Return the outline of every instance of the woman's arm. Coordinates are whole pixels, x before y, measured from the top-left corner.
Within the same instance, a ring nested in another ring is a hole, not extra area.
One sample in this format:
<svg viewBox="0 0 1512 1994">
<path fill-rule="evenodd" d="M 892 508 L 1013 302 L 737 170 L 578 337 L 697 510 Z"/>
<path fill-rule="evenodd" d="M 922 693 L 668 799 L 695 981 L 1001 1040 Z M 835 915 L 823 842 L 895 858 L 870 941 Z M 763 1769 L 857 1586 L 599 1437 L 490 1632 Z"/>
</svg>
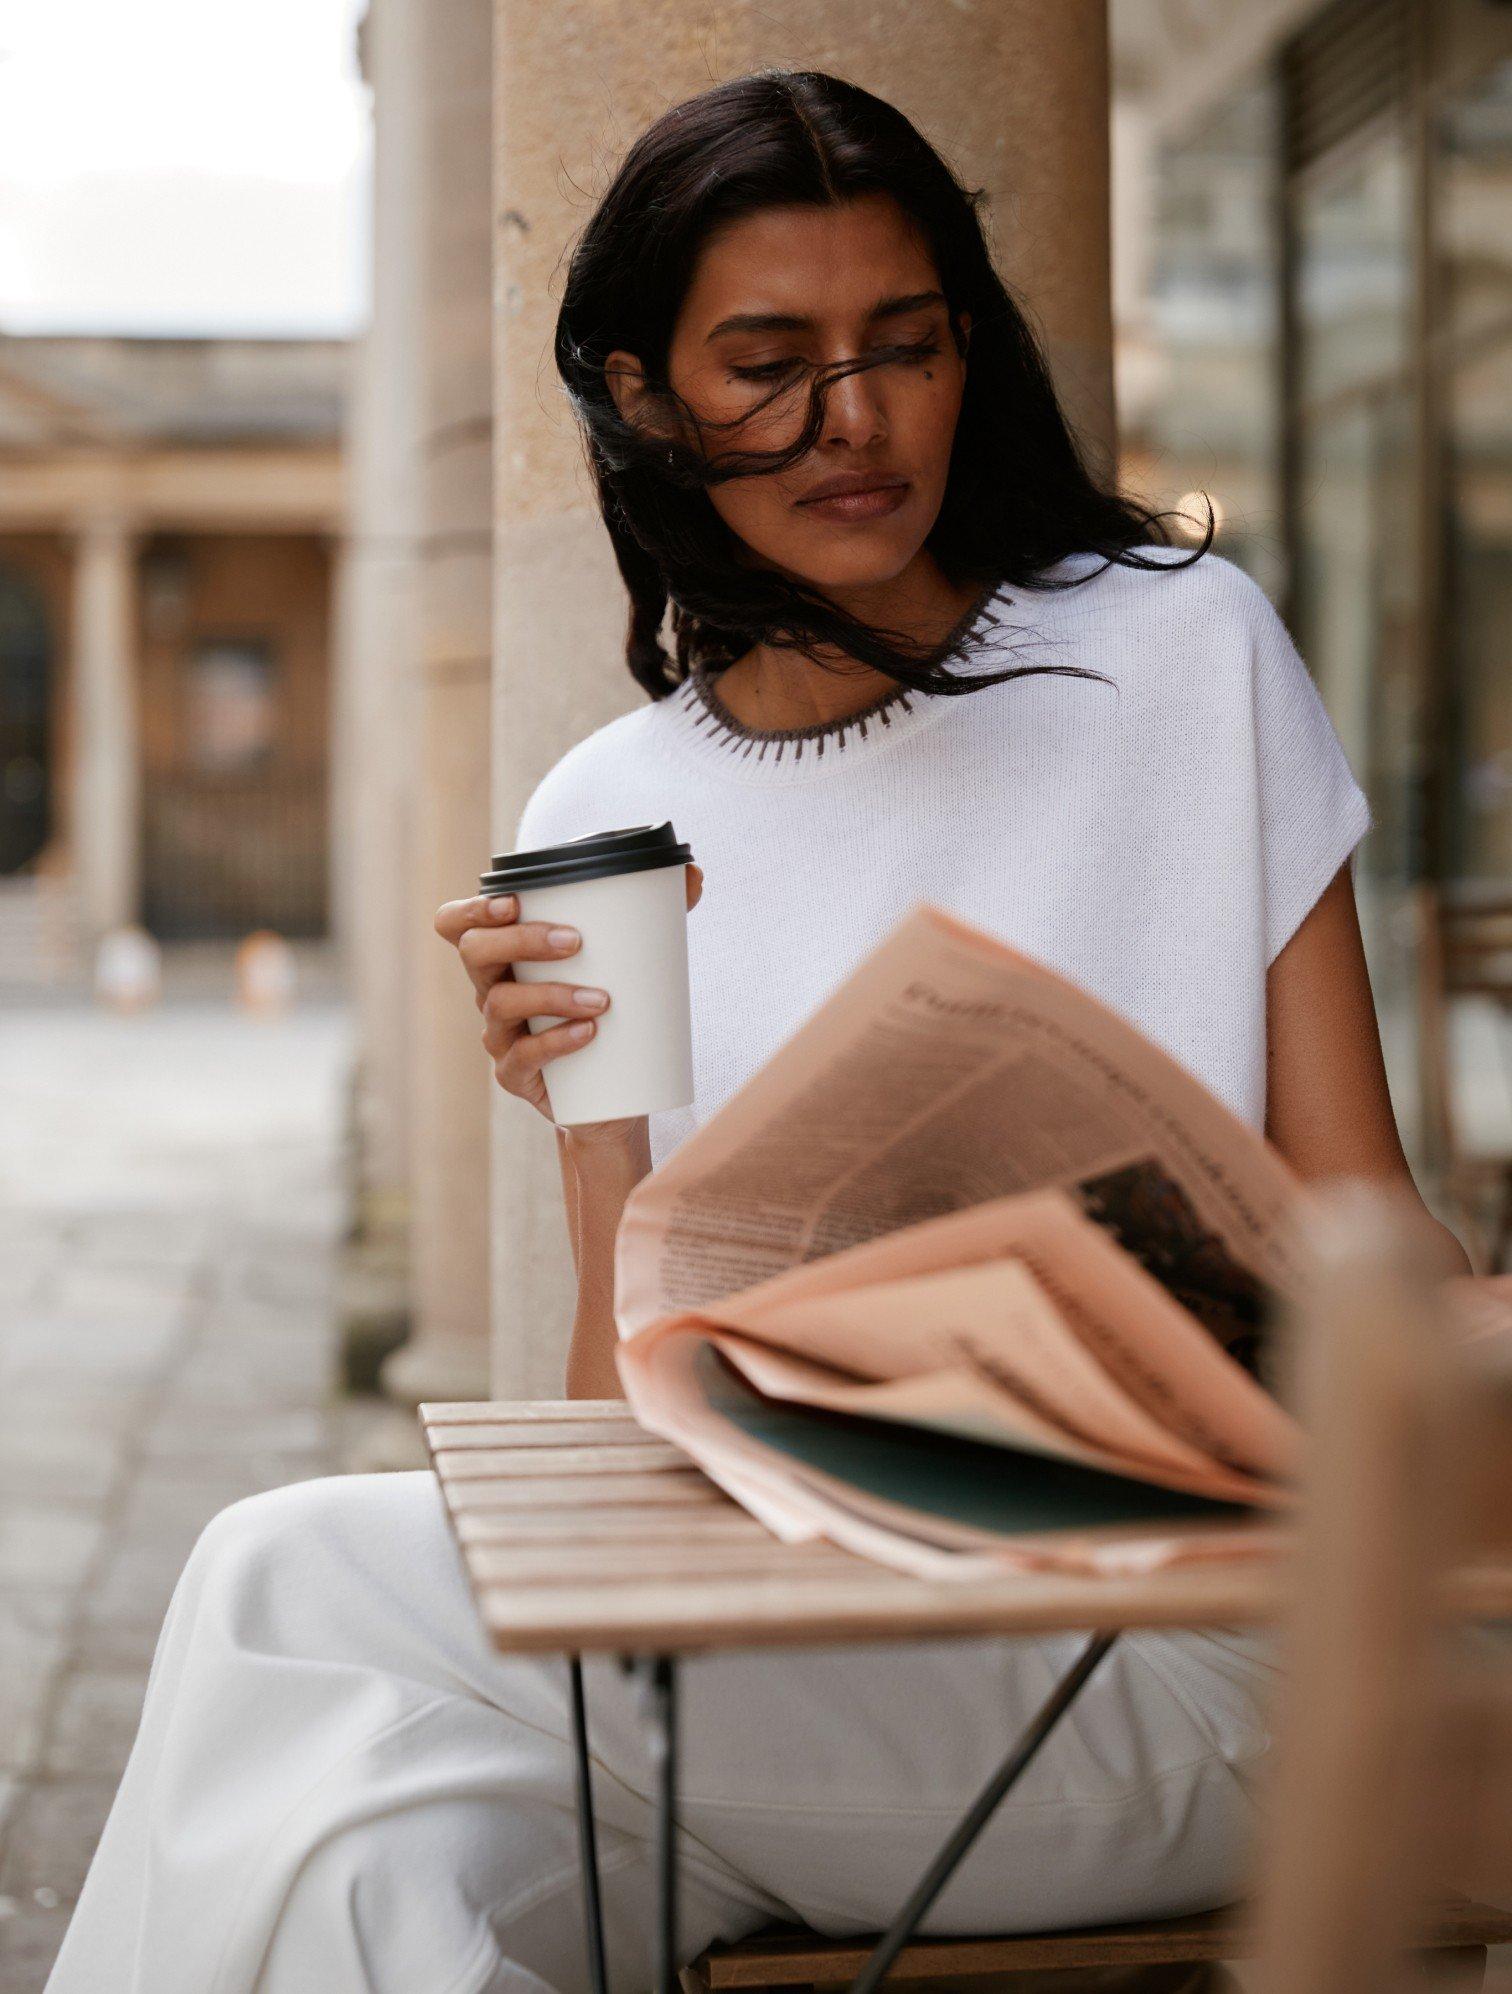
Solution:
<svg viewBox="0 0 1512 1994">
<path fill-rule="evenodd" d="M 588 1135 L 574 1128 L 556 1130 L 565 1207 L 577 1281 L 577 1300 L 566 1370 L 566 1393 L 571 1398 L 624 1397 L 613 1356 L 617 1335 L 613 1310 L 613 1258 L 616 1233 L 626 1200 L 651 1168 L 648 1125 L 644 1117 L 619 1125 L 613 1132 Z"/>
<path fill-rule="evenodd" d="M 1372 1179 L 1416 1190 L 1402 1146 L 1391 1103 L 1349 867 L 1346 862 L 1272 964 L 1267 978 L 1267 1135 L 1301 1177 L 1312 1180 L 1343 1176 Z M 1422 1207 L 1425 1232 L 1448 1274 L 1469 1273 L 1470 1261 L 1458 1238 Z"/>
<path fill-rule="evenodd" d="M 564 982 L 522 982 L 513 975 L 516 962 L 570 958 L 581 945 L 575 930 L 519 920 L 515 895 L 476 896 L 442 905 L 433 919 L 437 933 L 456 947 L 486 1022 L 482 1036 L 500 1086 L 551 1119 L 544 1067 L 590 1037 L 612 994 L 577 990 L 570 979 L 571 961 L 563 959 Z M 614 1358 L 613 1257 L 615 1235 L 626 1199 L 651 1168 L 648 1121 L 641 1117 L 556 1128 L 558 1156 L 578 1293 L 567 1367 L 567 1394 L 572 1397 L 623 1397 Z M 689 910 L 702 896 L 703 870 L 691 862 L 684 869 Z M 530 1018 L 547 1014 L 567 1020 L 537 1033 L 527 1028 Z"/>
</svg>

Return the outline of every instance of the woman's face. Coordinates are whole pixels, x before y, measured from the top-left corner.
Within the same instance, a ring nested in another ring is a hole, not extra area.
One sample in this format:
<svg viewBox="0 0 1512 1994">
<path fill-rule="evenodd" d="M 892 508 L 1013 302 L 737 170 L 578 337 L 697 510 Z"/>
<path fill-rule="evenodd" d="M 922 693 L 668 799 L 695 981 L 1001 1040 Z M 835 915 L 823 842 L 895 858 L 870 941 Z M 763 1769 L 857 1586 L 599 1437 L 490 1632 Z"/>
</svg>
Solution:
<svg viewBox="0 0 1512 1994">
<path fill-rule="evenodd" d="M 735 478 L 709 488 L 709 501 L 760 563 L 817 586 L 851 587 L 890 581 L 902 573 L 921 548 L 941 507 L 965 375 L 929 251 L 910 220 L 890 197 L 878 193 L 829 209 L 787 206 L 763 210 L 729 225 L 706 243 L 676 322 L 668 362 L 670 384 L 702 421 L 739 425 L 714 431 L 705 444 L 711 452 L 785 449 L 800 435 L 809 407 L 809 367 L 854 360 L 883 345 L 909 345 L 914 354 L 839 377 L 828 384 L 818 442 L 783 473 Z M 859 486 L 855 500 L 827 505 L 814 499 L 815 488 L 838 478 Z M 627 415 L 637 399 L 619 376 L 614 391 Z M 609 365 L 638 368 L 633 356 L 618 351 Z M 755 413 L 777 383 L 792 386 Z"/>
</svg>

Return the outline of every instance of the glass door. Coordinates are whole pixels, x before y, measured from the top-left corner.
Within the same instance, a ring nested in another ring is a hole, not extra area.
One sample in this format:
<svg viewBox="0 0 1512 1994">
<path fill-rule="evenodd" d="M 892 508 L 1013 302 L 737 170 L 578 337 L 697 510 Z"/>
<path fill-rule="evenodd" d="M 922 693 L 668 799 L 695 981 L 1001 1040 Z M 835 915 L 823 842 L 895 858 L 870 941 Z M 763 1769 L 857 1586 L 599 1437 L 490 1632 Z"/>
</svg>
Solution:
<svg viewBox="0 0 1512 1994">
<path fill-rule="evenodd" d="M 1446 96 L 1435 119 L 1440 225 L 1435 244 L 1436 294 L 1442 302 L 1439 346 L 1445 433 L 1443 770 L 1442 785 L 1444 832 L 1440 869 L 1446 881 L 1484 891 L 1512 892 L 1512 58 L 1512 53 Z"/>
<path fill-rule="evenodd" d="M 1415 1141 L 1417 1102 L 1415 938 L 1411 888 L 1420 868 L 1424 720 L 1413 354 L 1413 176 L 1407 120 L 1389 113 L 1292 176 L 1288 191 L 1291 350 L 1289 358 L 1290 622 L 1370 803 L 1375 821 L 1356 864 L 1356 889 L 1397 1114 L 1409 1144 Z"/>
</svg>

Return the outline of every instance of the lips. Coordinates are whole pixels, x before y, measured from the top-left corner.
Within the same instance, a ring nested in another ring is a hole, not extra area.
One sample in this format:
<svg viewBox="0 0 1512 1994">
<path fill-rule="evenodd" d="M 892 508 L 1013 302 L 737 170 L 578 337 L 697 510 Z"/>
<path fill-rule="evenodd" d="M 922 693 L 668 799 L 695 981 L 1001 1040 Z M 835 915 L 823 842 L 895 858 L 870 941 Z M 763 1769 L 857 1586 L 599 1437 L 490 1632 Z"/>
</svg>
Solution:
<svg viewBox="0 0 1512 1994">
<path fill-rule="evenodd" d="M 833 499 L 849 498 L 886 490 L 900 490 L 906 487 L 908 480 L 896 476 L 877 474 L 872 476 L 844 479 L 840 478 L 823 481 L 797 502 L 801 504 L 810 504 Z"/>
<path fill-rule="evenodd" d="M 881 520 L 895 513 L 908 502 L 912 486 L 908 480 L 857 481 L 827 493 L 811 494 L 797 504 L 831 526 L 842 526 L 848 524 L 863 525 Z"/>
</svg>

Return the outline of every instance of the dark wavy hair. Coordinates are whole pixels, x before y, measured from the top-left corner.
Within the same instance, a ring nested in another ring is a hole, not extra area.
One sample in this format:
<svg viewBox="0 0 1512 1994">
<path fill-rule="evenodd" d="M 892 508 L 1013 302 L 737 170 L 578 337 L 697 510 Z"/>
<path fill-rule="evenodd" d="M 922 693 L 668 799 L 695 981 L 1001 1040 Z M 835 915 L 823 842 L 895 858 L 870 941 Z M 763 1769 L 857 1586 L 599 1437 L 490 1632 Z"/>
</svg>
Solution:
<svg viewBox="0 0 1512 1994">
<path fill-rule="evenodd" d="M 910 350 L 891 345 L 824 368 L 810 368 L 808 417 L 790 449 L 761 453 L 721 447 L 715 424 L 699 420 L 666 379 L 671 334 L 700 251 L 713 230 L 772 205 L 830 206 L 884 192 L 915 222 L 929 245 L 959 351 L 965 352 L 957 314 L 970 312 L 970 356 L 942 506 L 925 544 L 951 584 L 1049 589 L 1078 585 L 1105 568 L 1060 581 L 1041 578 L 1043 569 L 1071 552 L 1090 551 L 1127 566 L 1171 568 L 1191 562 L 1148 562 L 1130 551 L 1144 541 L 1170 546 L 1163 515 L 1093 480 L 1059 406 L 1044 353 L 1022 307 L 994 269 L 979 220 L 985 190 L 968 190 L 902 112 L 856 85 L 823 72 L 765 69 L 727 81 L 671 108 L 635 141 L 572 251 L 556 326 L 554 360 L 583 433 L 604 521 L 631 601 L 625 658 L 635 679 L 654 699 L 668 695 L 696 668 L 717 673 L 759 641 L 812 655 L 821 642 L 923 693 L 963 693 L 1031 672 L 1076 668 L 1024 665 L 963 676 L 947 668 L 946 652 L 848 615 L 817 588 L 757 565 L 708 499 L 708 488 L 729 478 L 774 474 L 807 455 L 822 434 L 827 383 Z M 609 352 L 634 352 L 643 367 L 658 420 L 645 426 L 621 418 L 605 370 Z M 805 372 L 793 372 L 755 406 L 792 393 Z M 1210 506 L 1207 533 L 1192 562 L 1208 551 L 1215 529 Z M 670 606 L 673 655 L 663 647 L 662 627 Z"/>
</svg>

